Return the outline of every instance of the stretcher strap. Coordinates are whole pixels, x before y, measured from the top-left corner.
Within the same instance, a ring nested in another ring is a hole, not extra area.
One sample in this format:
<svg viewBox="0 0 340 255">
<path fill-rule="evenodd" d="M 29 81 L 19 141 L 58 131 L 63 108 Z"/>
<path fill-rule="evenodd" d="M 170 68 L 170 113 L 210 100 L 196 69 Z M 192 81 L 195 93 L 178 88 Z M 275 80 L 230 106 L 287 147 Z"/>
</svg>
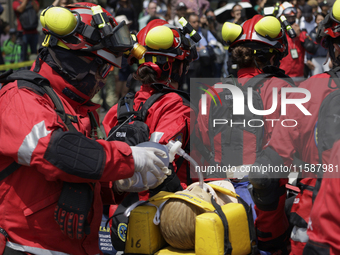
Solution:
<svg viewBox="0 0 340 255">
<path fill-rule="evenodd" d="M 256 242 L 256 234 L 253 217 L 252 214 L 252 210 L 250 206 L 239 196 L 237 197 L 239 202 L 240 203 L 244 206 L 247 216 L 248 224 L 250 239 L 251 249 L 251 253 L 252 255 L 259 254 L 259 253 Z"/>
<path fill-rule="evenodd" d="M 225 215 L 222 210 L 221 206 L 217 204 L 214 198 L 212 197 L 211 196 L 211 201 L 212 205 L 216 208 L 215 213 L 221 218 L 224 228 L 224 254 L 227 255 L 231 255 L 232 251 L 232 247 L 230 242 L 229 239 L 229 228 L 227 219 Z"/>
</svg>

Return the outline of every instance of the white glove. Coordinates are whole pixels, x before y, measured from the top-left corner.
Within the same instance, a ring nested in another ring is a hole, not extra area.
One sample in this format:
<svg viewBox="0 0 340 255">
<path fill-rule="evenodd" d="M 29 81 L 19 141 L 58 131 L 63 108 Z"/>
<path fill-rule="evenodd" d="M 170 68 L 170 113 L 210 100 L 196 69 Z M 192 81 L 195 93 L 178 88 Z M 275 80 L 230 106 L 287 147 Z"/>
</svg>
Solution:
<svg viewBox="0 0 340 255">
<path fill-rule="evenodd" d="M 151 172 L 158 180 L 157 184 L 150 188 L 154 188 L 163 182 L 166 176 L 160 173 L 162 172 L 166 175 L 170 175 L 172 173 L 157 156 L 163 157 L 167 156 L 165 152 L 161 150 L 155 148 L 149 147 L 141 147 L 131 146 L 132 154 L 134 160 L 135 172 L 140 172 L 144 186 L 146 190 L 148 187 L 147 172 Z"/>
</svg>

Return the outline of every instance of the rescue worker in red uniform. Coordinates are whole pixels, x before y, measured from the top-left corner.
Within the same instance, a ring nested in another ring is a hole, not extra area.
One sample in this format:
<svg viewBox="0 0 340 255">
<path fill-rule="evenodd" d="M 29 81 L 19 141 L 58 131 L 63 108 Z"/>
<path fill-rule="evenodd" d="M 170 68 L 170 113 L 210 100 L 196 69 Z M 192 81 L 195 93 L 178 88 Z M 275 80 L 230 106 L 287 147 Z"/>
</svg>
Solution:
<svg viewBox="0 0 340 255">
<path fill-rule="evenodd" d="M 31 70 L 47 79 L 68 116 L 72 121 L 71 125 L 66 125 L 55 110 L 55 105 L 41 86 L 21 80 L 6 84 L 0 91 L 0 141 L 0 174 L 2 178 L 0 182 L 0 254 L 47 254 L 100 254 L 98 243 L 98 232 L 102 217 L 103 201 L 118 201 L 119 197 L 113 197 L 112 183 L 117 180 L 130 177 L 136 172 L 140 172 L 144 180 L 149 171 L 159 178 L 160 172 L 155 165 L 164 170 L 168 170 L 156 155 L 165 156 L 161 150 L 131 147 L 123 143 L 93 139 L 89 114 L 100 107 L 90 102 L 91 99 L 105 83 L 107 74 L 112 66 L 120 67 L 122 52 L 133 47 L 128 29 L 124 23 L 118 25 L 112 16 L 99 6 L 89 3 L 78 3 L 65 7 L 49 7 L 42 12 L 41 20 L 46 37 L 37 59 Z M 3 174 L 9 166 L 17 165 L 20 167 L 4 178 Z M 102 187 L 108 187 L 107 197 L 102 197 Z M 98 119 L 98 114 L 93 114 L 94 118 Z"/>
<path fill-rule="evenodd" d="M 291 4 L 285 1 L 284 5 L 286 8 L 282 11 L 282 15 L 284 15 L 289 23 L 296 33 L 296 37 L 292 38 L 287 35 L 288 47 L 288 55 L 281 60 L 280 68 L 284 70 L 286 74 L 290 76 L 296 83 L 297 85 L 304 80 L 304 60 L 306 51 L 311 54 L 314 54 L 317 50 L 317 44 L 315 44 L 305 30 L 301 31 L 299 25 L 295 22 L 297 13 L 296 8 Z"/>
<path fill-rule="evenodd" d="M 264 116 L 264 126 L 265 132 L 263 140 L 263 147 L 267 144 L 270 139 L 274 125 L 265 119 L 277 119 L 280 115 L 281 107 L 281 88 L 294 86 L 294 84 L 290 84 L 287 81 L 294 83 L 284 73 L 284 71 L 279 68 L 280 62 L 287 54 L 288 45 L 287 44 L 287 37 L 284 31 L 281 27 L 279 20 L 271 16 L 265 17 L 257 15 L 251 19 L 242 24 L 242 32 L 236 40 L 231 43 L 229 48 L 232 53 L 232 57 L 234 61 L 238 66 L 238 70 L 237 75 L 239 83 L 243 86 L 246 82 L 260 74 L 268 73 L 273 75 L 274 77 L 255 87 L 260 94 L 263 104 L 264 110 L 271 109 L 273 102 L 273 88 L 277 88 L 278 96 L 278 101 L 276 110 L 269 115 Z M 225 27 L 224 33 L 226 41 L 230 41 L 227 33 L 230 33 L 229 28 Z M 270 29 L 276 31 L 271 34 L 268 27 L 270 23 Z M 280 77 L 287 80 L 285 81 L 276 77 Z M 238 25 L 228 24 L 232 26 Z"/>
<path fill-rule="evenodd" d="M 190 133 L 190 114 L 194 114 L 190 107 L 188 99 L 183 95 L 184 93 L 178 90 L 182 80 L 188 69 L 189 63 L 197 58 L 196 46 L 190 44 L 189 39 L 185 37 L 183 33 L 175 27 L 162 20 L 158 19 L 151 22 L 137 34 L 137 42 L 148 48 L 144 58 L 140 60 L 132 59 L 129 61 L 137 61 L 138 67 L 134 77 L 142 83 L 140 90 L 135 94 L 134 101 L 134 110 L 136 110 L 149 98 L 159 90 L 154 84 L 166 89 L 170 88 L 174 91 L 161 96 L 149 109 L 145 122 L 149 129 L 149 140 L 155 142 L 162 144 L 166 144 L 171 140 L 179 140 L 182 144 L 184 150 L 188 144 Z M 118 124 L 117 115 L 117 104 L 109 110 L 104 119 L 103 124 L 106 134 Z M 173 172 L 176 173 L 181 183 L 187 183 L 190 177 L 187 172 L 187 162 L 183 162 L 179 170 L 176 164 L 178 157 L 176 156 L 173 166 Z"/>
<path fill-rule="evenodd" d="M 340 202 L 339 204 L 339 184 L 340 178 L 338 169 L 340 164 L 339 155 L 339 150 L 340 142 L 334 142 L 329 161 L 327 158 L 327 153 L 323 153 L 322 162 L 329 166 L 333 166 L 333 171 L 327 171 L 322 179 L 320 188 L 315 199 L 309 220 L 307 233 L 310 239 L 304 249 L 303 254 L 307 255 L 322 254 L 329 254 L 331 255 L 340 254 L 339 239 L 339 228 L 340 224 L 338 214 Z M 339 71 L 340 62 L 340 33 L 338 28 L 340 24 L 340 1 L 337 0 L 334 4 L 330 13 L 326 16 L 325 20 L 321 22 L 318 28 L 319 32 L 317 35 L 321 40 L 321 44 L 327 48 L 332 60 L 333 68 Z M 339 72 L 335 73 L 339 78 Z M 332 130 L 327 133 L 329 136 Z M 336 131 L 334 132 L 338 133 L 338 128 Z"/>
<path fill-rule="evenodd" d="M 322 73 L 314 76 L 300 84 L 298 89 L 305 89 L 299 93 L 293 93 L 287 98 L 290 100 L 301 100 L 299 109 L 294 104 L 286 106 L 286 114 L 280 117 L 279 122 L 285 121 L 285 125 L 276 125 L 268 146 L 257 160 L 254 165 L 258 171 L 250 172 L 249 177 L 254 188 L 253 193 L 256 206 L 261 205 L 267 205 L 272 208 L 271 213 L 278 216 L 269 218 L 264 223 L 265 231 L 268 237 L 268 243 L 274 250 L 282 248 L 284 237 L 290 235 L 291 249 L 290 254 L 302 254 L 305 245 L 308 240 L 307 231 L 308 222 L 312 205 L 313 189 L 316 182 L 316 175 L 307 176 L 306 171 L 312 167 L 319 163 L 319 158 L 317 144 L 315 137 L 317 136 L 316 127 L 318 119 L 319 108 L 324 99 L 332 92 L 338 89 L 334 81 L 330 79 L 330 74 L 326 73 Z M 302 178 L 298 184 L 301 191 L 296 197 L 290 215 L 290 223 L 294 226 L 291 233 L 284 233 L 284 229 L 279 230 L 284 234 L 277 240 L 271 238 L 273 232 L 277 232 L 278 227 L 286 217 L 284 209 L 286 196 L 284 181 L 288 174 L 287 171 L 276 172 L 264 171 L 264 166 L 273 168 L 275 167 L 279 168 L 284 165 L 293 172 L 295 168 L 300 173 Z M 340 18 L 338 4 L 333 6 L 332 13 L 330 16 L 334 20 L 333 25 L 324 30 L 331 35 L 328 39 L 329 53 L 334 66 L 338 66 L 340 63 L 338 55 L 339 50 L 334 37 L 339 34 L 336 30 L 336 25 L 338 25 Z M 306 163 L 301 167 L 292 165 L 294 154 L 297 154 L 299 159 Z"/>
<path fill-rule="evenodd" d="M 338 213 L 340 208 L 339 197 L 340 177 L 338 172 L 327 176 L 325 174 L 322 180 L 321 187 L 315 200 L 310 216 L 310 220 L 308 223 L 308 228 L 307 232 L 309 239 L 304 249 L 303 254 L 308 255 L 322 255 L 326 254 L 333 255 L 340 254 L 339 238 L 340 228 L 340 223 Z M 339 141 L 334 144 L 328 165 L 333 165 L 334 169 L 340 165 L 340 143 Z"/>
<path fill-rule="evenodd" d="M 278 68 L 281 59 L 287 55 L 287 44 L 286 35 L 279 20 L 272 16 L 263 17 L 262 15 L 256 15 L 251 19 L 245 21 L 242 25 L 226 22 L 222 29 L 222 34 L 224 39 L 228 45 L 233 61 L 238 67 L 237 75 L 239 84 L 243 86 L 249 81 L 254 81 L 254 89 L 260 94 L 263 104 L 263 110 L 271 109 L 273 104 L 273 89 L 277 89 L 277 108 L 269 115 L 263 116 L 264 130 L 263 135 L 261 130 L 262 141 L 257 145 L 256 137 L 249 132 L 243 132 L 243 138 L 239 139 L 244 141 L 243 148 L 243 162 L 240 162 L 234 166 L 242 164 L 254 164 L 256 157 L 256 152 L 262 150 L 266 145 L 270 139 L 275 122 L 266 121 L 272 119 L 278 119 L 280 115 L 281 96 L 281 88 L 294 86 L 294 82 L 289 77 L 285 75 L 284 71 Z M 214 153 L 214 162 L 223 165 L 223 153 L 228 154 L 223 147 L 225 143 L 222 133 L 217 134 L 212 142 L 209 134 L 211 126 L 209 122 L 209 114 L 203 116 L 200 110 L 197 120 L 197 126 L 195 129 L 196 136 L 200 138 L 207 150 Z M 207 97 L 207 106 L 211 107 L 211 97 Z M 220 94 L 223 90 L 215 87 L 216 92 Z M 197 149 L 203 155 L 197 144 Z M 199 109 L 201 109 L 201 100 L 199 104 Z M 209 107 L 206 112 L 211 112 Z M 214 173 L 212 177 L 218 177 Z M 262 75 L 269 75 L 267 77 Z M 287 81 L 290 81 L 290 85 Z"/>
</svg>

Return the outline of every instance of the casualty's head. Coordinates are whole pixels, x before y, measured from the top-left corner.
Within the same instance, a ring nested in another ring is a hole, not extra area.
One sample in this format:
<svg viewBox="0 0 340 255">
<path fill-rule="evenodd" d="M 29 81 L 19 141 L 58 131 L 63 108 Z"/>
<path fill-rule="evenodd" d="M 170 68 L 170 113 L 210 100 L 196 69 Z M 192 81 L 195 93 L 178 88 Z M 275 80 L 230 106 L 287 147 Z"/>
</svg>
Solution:
<svg viewBox="0 0 340 255">
<path fill-rule="evenodd" d="M 185 35 L 187 32 L 186 28 L 189 26 L 184 25 L 184 28 L 178 28 L 161 19 L 155 19 L 148 23 L 147 26 L 139 31 L 136 37 L 137 42 L 146 48 L 145 56 L 139 60 L 130 55 L 129 60 L 130 64 L 136 62 L 138 66 L 138 70 L 136 72 L 135 78 L 145 84 L 151 84 L 157 82 L 165 84 L 176 83 L 180 84 L 183 80 L 184 76 L 188 69 L 189 63 L 197 58 L 197 53 L 196 48 Z M 181 20 L 186 21 L 183 17 Z M 192 32 L 193 35 L 196 32 Z"/>
<path fill-rule="evenodd" d="M 59 7 L 51 6 L 42 11 L 40 19 L 45 37 L 40 53 L 39 57 L 49 65 L 72 86 L 67 89 L 72 91 L 65 92 L 68 96 L 80 103 L 84 103 L 88 101 L 105 85 L 107 74 L 112 70 L 114 66 L 120 68 L 123 52 L 133 49 L 133 42 L 128 28 L 123 21 L 119 25 L 109 12 L 97 5 L 85 2 Z"/>
<path fill-rule="evenodd" d="M 165 204 L 161 211 L 160 224 L 160 228 L 162 235 L 168 244 L 175 248 L 186 250 L 190 250 L 194 249 L 195 245 L 195 228 L 196 216 L 197 216 L 205 212 L 205 209 L 198 207 L 198 206 L 180 198 L 170 198 Z M 184 196 L 189 194 L 196 199 L 201 200 L 210 203 L 211 197 L 212 196 L 198 186 L 196 186 L 191 190 L 186 190 L 174 193 Z"/>
<path fill-rule="evenodd" d="M 324 20 L 320 22 L 318 26 L 317 33 L 316 41 L 322 45 L 323 47 L 328 49 L 330 57 L 333 63 L 333 65 L 338 66 L 340 65 L 340 0 L 337 0 L 333 5 L 332 9 L 327 15 Z"/>
<path fill-rule="evenodd" d="M 162 235 L 168 244 L 175 248 L 187 250 L 193 250 L 195 247 L 195 232 L 196 216 L 197 216 L 207 211 L 214 211 L 214 208 L 211 203 L 212 196 L 220 206 L 230 203 L 237 203 L 237 199 L 221 193 L 221 192 L 216 191 L 209 185 L 205 184 L 203 189 L 196 183 L 191 184 L 193 185 L 188 186 L 186 190 L 177 192 L 169 198 L 162 208 L 160 219 L 160 230 Z M 210 183 L 230 190 L 235 193 L 235 190 L 230 181 L 216 181 Z"/>
<path fill-rule="evenodd" d="M 225 23 L 222 28 L 222 36 L 232 54 L 233 61 L 237 64 L 239 68 L 256 67 L 260 69 L 267 65 L 273 65 L 278 66 L 281 59 L 287 55 L 287 48 L 288 48 L 286 35 L 283 29 L 282 29 L 280 21 L 276 18 L 272 16 L 267 16 L 255 15 L 253 18 L 246 21 L 240 25 L 228 22 Z"/>
</svg>

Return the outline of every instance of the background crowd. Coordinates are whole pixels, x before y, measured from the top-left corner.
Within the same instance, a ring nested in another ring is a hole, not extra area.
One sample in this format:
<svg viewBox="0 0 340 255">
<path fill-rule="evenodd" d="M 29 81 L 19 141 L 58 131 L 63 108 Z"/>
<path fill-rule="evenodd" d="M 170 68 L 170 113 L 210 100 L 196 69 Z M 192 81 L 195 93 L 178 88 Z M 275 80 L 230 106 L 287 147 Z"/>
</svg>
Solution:
<svg viewBox="0 0 340 255">
<path fill-rule="evenodd" d="M 190 78 L 209 77 L 225 77 L 230 74 L 236 74 L 233 63 L 229 60 L 231 55 L 226 49 L 221 33 L 222 24 L 227 21 L 239 24 L 257 14 L 263 14 L 266 7 L 274 6 L 278 3 L 274 0 L 243 0 L 239 2 L 222 0 L 218 1 L 198 0 L 183 1 L 179 0 L 155 0 L 151 1 L 111 0 L 93 0 L 88 2 L 99 4 L 111 13 L 118 22 L 125 21 L 128 25 L 131 33 L 137 33 L 150 21 L 158 18 L 163 19 L 176 26 L 180 26 L 179 19 L 184 16 L 203 38 L 196 46 L 199 53 L 199 59 L 190 64 L 189 71 L 182 83 L 181 89 L 190 92 Z M 44 38 L 38 19 L 41 10 L 52 4 L 56 6 L 63 6 L 77 1 L 73 0 L 38 1 L 34 0 L 13 0 L 11 8 L 0 8 L 1 17 L 0 24 L 0 40 L 1 46 L 0 65 L 14 64 L 35 59 L 37 52 Z M 324 19 L 334 1 L 330 0 L 291 0 L 290 4 L 296 7 L 297 13 L 292 13 L 294 20 L 292 26 L 298 35 L 302 31 L 306 31 L 311 39 L 315 40 L 317 24 Z M 288 56 L 282 60 L 281 68 L 285 70 L 288 75 L 298 82 L 310 76 L 329 70 L 330 66 L 329 60 L 326 64 L 327 54 L 326 50 L 320 47 L 312 54 L 301 46 L 301 52 L 297 48 L 299 55 L 297 59 L 292 59 Z M 101 111 L 105 112 L 130 90 L 139 90 L 138 84 L 129 84 L 128 79 L 129 75 L 138 69 L 136 65 L 130 66 L 123 58 L 122 69 L 116 69 L 110 73 L 106 87 L 92 100 L 102 105 Z M 31 63 L 27 62 L 24 67 L 19 65 L 3 66 L 0 71 L 5 71 L 8 67 L 13 69 L 24 68 L 29 68 Z M 7 12 L 13 12 L 15 19 L 13 24 L 5 19 L 9 16 Z M 289 41 L 291 47 L 290 51 L 299 46 L 299 42 Z M 296 63 L 293 69 L 291 65 L 292 61 Z M 289 63 L 286 67 L 285 62 Z"/>
</svg>

